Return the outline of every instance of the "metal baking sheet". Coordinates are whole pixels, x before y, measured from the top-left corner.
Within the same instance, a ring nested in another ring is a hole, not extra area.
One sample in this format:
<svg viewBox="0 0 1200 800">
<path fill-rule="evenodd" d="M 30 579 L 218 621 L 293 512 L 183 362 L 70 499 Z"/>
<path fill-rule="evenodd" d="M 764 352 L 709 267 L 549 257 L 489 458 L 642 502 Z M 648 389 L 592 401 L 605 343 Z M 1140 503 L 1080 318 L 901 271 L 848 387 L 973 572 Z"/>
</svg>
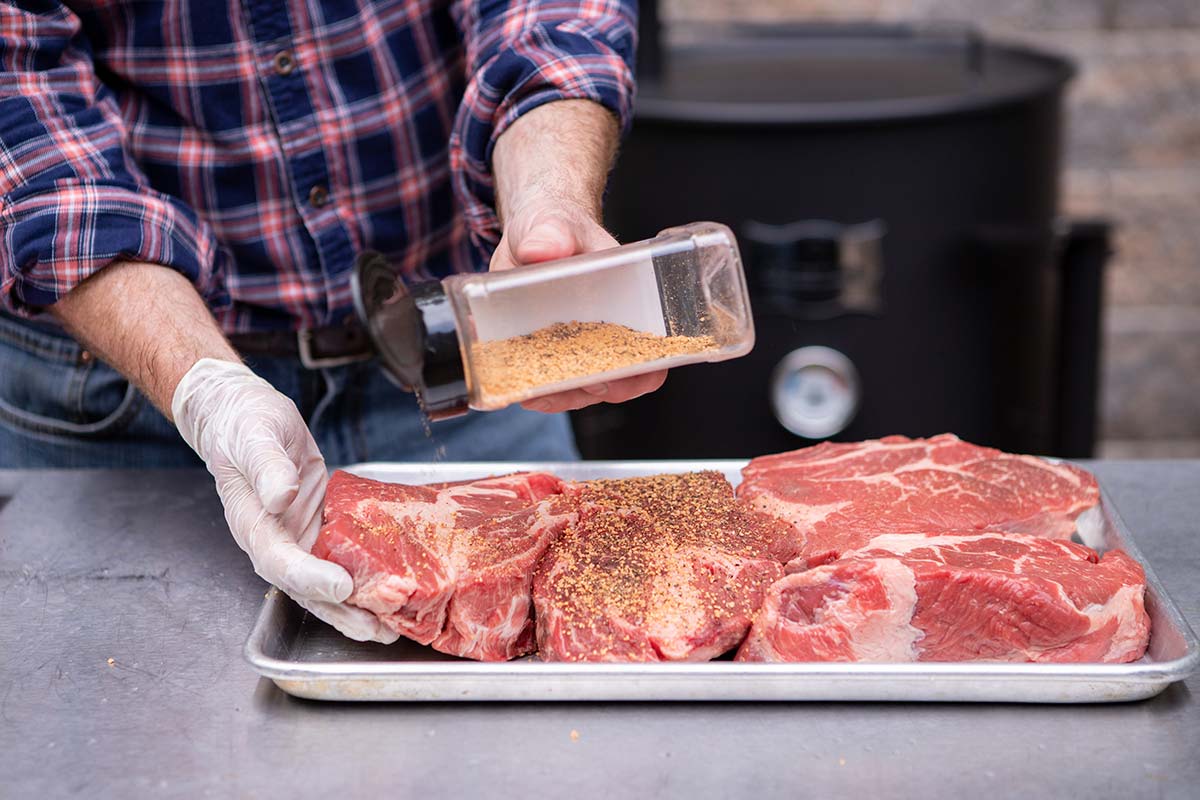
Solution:
<svg viewBox="0 0 1200 800">
<path fill-rule="evenodd" d="M 1200 649 L 1196 637 L 1140 553 L 1102 486 L 1102 505 L 1085 535 L 1086 543 L 1100 550 L 1121 547 L 1145 567 L 1147 583 L 1146 607 L 1153 623 L 1148 653 L 1139 661 L 1126 664 L 1023 664 L 972 662 L 938 663 L 741 663 L 725 660 L 700 663 L 608 664 L 542 663 L 535 656 L 504 663 L 482 663 L 450 657 L 405 639 L 388 646 L 351 641 L 306 613 L 275 588 L 269 591 L 244 651 L 253 668 L 292 695 L 311 699 L 353 701 L 924 701 L 1060 703 L 1121 702 L 1147 698 L 1191 674 L 1200 662 Z M 546 470 L 568 479 L 619 477 L 707 469 L 720 470 L 736 485 L 745 460 L 675 461 L 528 463 L 360 464 L 348 470 L 372 479 L 415 484 L 475 478 L 527 469 Z"/>
</svg>

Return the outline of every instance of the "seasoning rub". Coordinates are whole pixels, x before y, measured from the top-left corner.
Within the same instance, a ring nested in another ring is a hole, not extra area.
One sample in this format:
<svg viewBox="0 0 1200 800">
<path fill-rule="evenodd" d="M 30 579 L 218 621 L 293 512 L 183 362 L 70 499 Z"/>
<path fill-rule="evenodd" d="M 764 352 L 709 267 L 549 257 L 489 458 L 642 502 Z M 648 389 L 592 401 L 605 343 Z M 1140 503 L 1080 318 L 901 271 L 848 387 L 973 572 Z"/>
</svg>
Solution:
<svg viewBox="0 0 1200 800">
<path fill-rule="evenodd" d="M 663 336 L 637 331 L 615 323 L 574 321 L 556 323 L 527 334 L 500 340 L 474 342 L 471 348 L 473 374 L 480 396 L 486 404 L 498 406 L 529 397 L 540 387 L 671 357 L 717 349 L 719 344 L 710 336 Z"/>
</svg>

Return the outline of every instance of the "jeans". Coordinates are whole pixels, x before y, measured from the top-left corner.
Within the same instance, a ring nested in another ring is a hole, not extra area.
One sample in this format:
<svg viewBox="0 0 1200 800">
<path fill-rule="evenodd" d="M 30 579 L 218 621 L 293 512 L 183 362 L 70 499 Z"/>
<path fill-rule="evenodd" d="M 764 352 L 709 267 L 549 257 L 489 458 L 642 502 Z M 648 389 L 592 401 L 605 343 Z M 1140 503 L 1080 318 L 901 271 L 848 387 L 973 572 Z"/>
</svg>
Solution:
<svg viewBox="0 0 1200 800">
<path fill-rule="evenodd" d="M 203 466 L 180 436 L 172 424 L 114 369 L 86 354 L 75 341 L 53 328 L 0 314 L 0 468 L 146 468 Z M 566 415 L 543 415 L 515 407 L 426 424 L 413 396 L 388 382 L 375 361 L 308 371 L 296 359 L 271 357 L 246 360 L 252 369 L 297 404 L 329 466 L 365 461 L 574 460 L 578 457 Z"/>
</svg>

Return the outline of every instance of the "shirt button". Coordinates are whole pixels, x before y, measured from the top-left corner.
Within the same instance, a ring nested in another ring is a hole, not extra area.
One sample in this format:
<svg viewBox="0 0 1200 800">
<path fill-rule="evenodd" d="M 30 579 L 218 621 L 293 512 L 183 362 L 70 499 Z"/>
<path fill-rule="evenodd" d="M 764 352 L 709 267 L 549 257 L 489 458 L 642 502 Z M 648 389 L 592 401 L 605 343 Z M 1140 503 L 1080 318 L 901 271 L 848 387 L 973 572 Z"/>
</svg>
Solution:
<svg viewBox="0 0 1200 800">
<path fill-rule="evenodd" d="M 309 193 L 308 198 L 309 204 L 315 208 L 320 208 L 326 205 L 329 201 L 329 193 L 327 188 L 323 185 L 317 184 L 312 187 Z"/>
<path fill-rule="evenodd" d="M 294 71 L 296 66 L 296 62 L 294 57 L 290 51 L 281 51 L 275 55 L 273 62 L 274 68 L 278 75 L 285 76 L 289 75 Z"/>
</svg>

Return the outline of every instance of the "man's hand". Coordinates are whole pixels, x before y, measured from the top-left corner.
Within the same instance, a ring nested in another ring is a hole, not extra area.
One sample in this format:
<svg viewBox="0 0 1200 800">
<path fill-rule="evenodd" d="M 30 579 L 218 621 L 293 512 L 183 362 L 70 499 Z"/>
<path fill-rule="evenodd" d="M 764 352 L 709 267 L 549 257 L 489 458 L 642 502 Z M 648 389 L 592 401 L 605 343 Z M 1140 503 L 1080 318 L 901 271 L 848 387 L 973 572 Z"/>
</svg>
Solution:
<svg viewBox="0 0 1200 800">
<path fill-rule="evenodd" d="M 199 454 L 214 477 L 231 532 L 241 548 L 249 554 L 257 573 L 289 594 L 294 600 L 353 639 L 389 642 L 398 638 L 366 611 L 343 604 L 353 588 L 350 575 L 339 566 L 308 554 L 318 531 L 326 478 L 324 463 L 309 432 L 293 403 L 243 365 L 191 284 L 177 272 L 154 264 L 118 263 L 103 269 L 73 289 L 50 309 L 75 337 L 109 364 L 130 378 L 165 415 L 172 416 L 184 439 Z"/>
<path fill-rule="evenodd" d="M 615 151 L 617 135 L 616 121 L 602 106 L 585 100 L 567 100 L 542 105 L 515 121 L 498 140 L 493 155 L 499 213 L 504 233 L 491 261 L 490 270 L 502 270 L 617 246 L 616 240 L 600 225 L 602 194 Z M 522 404 L 525 408 L 551 413 L 572 410 L 601 402 L 622 402 L 658 389 L 666 378 L 665 370 L 532 399 Z"/>
</svg>

